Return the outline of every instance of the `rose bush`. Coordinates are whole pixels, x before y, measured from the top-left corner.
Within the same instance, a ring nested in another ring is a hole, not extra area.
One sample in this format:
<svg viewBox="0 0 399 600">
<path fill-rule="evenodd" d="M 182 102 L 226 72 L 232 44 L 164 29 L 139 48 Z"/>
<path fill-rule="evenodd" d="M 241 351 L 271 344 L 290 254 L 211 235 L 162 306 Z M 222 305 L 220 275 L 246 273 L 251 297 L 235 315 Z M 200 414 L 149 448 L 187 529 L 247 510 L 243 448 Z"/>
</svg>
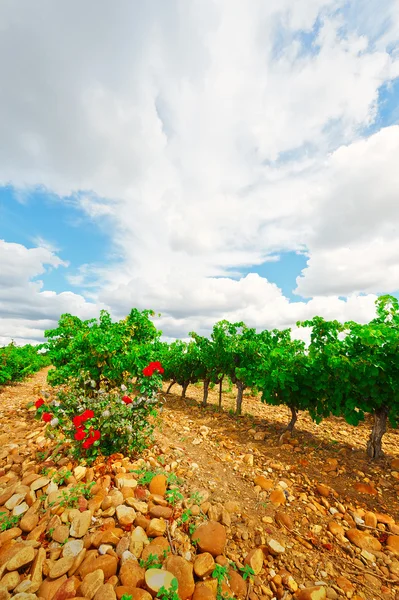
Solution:
<svg viewBox="0 0 399 600">
<path fill-rule="evenodd" d="M 161 388 L 163 367 L 157 362 L 148 365 L 136 382 L 134 389 L 132 384 L 123 385 L 118 389 L 109 391 L 101 389 L 97 390 L 86 396 L 79 387 L 69 387 L 58 392 L 57 398 L 47 404 L 41 397 L 35 402 L 36 418 L 43 420 L 47 425 L 47 434 L 70 444 L 73 456 L 78 459 L 85 459 L 88 464 L 93 463 L 99 455 L 107 456 L 117 453 L 132 455 L 140 453 L 148 444 L 151 439 L 157 413 L 156 408 L 159 402 L 158 393 Z"/>
</svg>

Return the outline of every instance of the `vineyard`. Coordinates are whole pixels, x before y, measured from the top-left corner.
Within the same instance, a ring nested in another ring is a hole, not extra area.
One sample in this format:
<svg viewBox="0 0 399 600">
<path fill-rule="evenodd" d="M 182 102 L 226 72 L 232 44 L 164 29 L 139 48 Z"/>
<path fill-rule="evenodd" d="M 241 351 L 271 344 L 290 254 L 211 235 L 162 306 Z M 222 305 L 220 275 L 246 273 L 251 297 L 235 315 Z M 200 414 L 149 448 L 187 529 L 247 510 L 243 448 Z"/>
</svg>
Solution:
<svg viewBox="0 0 399 600">
<path fill-rule="evenodd" d="M 300 411 L 307 411 L 317 423 L 331 415 L 344 418 L 346 422 L 355 426 L 370 413 L 374 419 L 374 425 L 367 445 L 367 454 L 372 458 L 380 458 L 382 451 L 382 440 L 388 421 L 395 427 L 399 411 L 399 363 L 397 359 L 399 344 L 399 310 L 397 298 L 382 295 L 376 302 L 377 317 L 368 324 L 327 321 L 319 317 L 298 324 L 310 331 L 310 345 L 293 338 L 289 329 L 258 332 L 242 323 L 231 323 L 223 321 L 216 323 L 209 339 L 192 332 L 190 343 L 178 340 L 170 344 L 160 341 L 161 332 L 156 329 L 150 318 L 150 311 L 141 312 L 134 309 L 126 319 L 115 323 L 104 310 L 99 320 L 82 321 L 72 315 L 63 315 L 57 328 L 46 332 L 48 353 L 54 367 L 49 374 L 50 383 L 60 385 L 72 380 L 82 387 L 93 381 L 96 389 L 110 390 L 138 377 L 148 362 L 158 360 L 163 366 L 163 379 L 170 382 L 168 392 L 176 384 L 182 385 L 182 397 L 191 383 L 203 382 L 203 406 L 206 406 L 209 386 L 219 386 L 221 404 L 223 380 L 228 380 L 237 387 L 236 414 L 241 415 L 244 390 L 250 389 L 266 404 L 287 406 L 293 415 L 287 429 L 292 431 Z"/>
<path fill-rule="evenodd" d="M 249 600 L 398 599 L 399 569 L 398 483 L 399 460 L 397 454 L 399 308 L 397 299 L 383 295 L 376 302 L 376 318 L 366 324 L 331 322 L 318 317 L 298 324 L 308 335 L 309 343 L 294 338 L 290 329 L 257 331 L 241 322 L 218 321 L 208 338 L 191 331 L 189 341 L 164 342 L 153 321 L 153 312 L 133 309 L 125 319 L 114 322 L 105 310 L 98 318 L 85 321 L 64 313 L 55 328 L 45 332 L 46 342 L 37 347 L 9 345 L 1 350 L 1 384 L 13 384 L 0 389 L 0 441 L 4 449 L 0 457 L 0 599 L 89 600 Z"/>
<path fill-rule="evenodd" d="M 8 344 L 10 345 L 0 348 L 0 386 L 14 382 L 20 381 L 38 371 L 42 368 L 50 364 L 50 359 L 46 353 L 40 353 L 39 349 L 31 345 L 17 346 L 13 343 Z"/>
</svg>

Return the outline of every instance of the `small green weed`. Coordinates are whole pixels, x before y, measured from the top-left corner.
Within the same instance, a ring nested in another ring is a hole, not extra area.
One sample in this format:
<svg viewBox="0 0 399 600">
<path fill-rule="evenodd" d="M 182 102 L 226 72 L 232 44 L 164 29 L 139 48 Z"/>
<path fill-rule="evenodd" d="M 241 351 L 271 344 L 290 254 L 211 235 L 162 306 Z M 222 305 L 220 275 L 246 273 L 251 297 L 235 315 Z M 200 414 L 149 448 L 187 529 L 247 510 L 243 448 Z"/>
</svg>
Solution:
<svg viewBox="0 0 399 600">
<path fill-rule="evenodd" d="M 177 592 L 178 588 L 178 582 L 176 578 L 173 578 L 171 585 L 169 589 L 164 588 L 166 587 L 161 587 L 157 594 L 156 598 L 160 598 L 160 600 L 179 600 L 179 596 Z"/>
<path fill-rule="evenodd" d="M 249 579 L 252 583 L 253 577 L 255 574 L 254 570 L 248 564 L 241 568 L 240 569 L 242 573 L 242 576 L 244 580 Z"/>
<path fill-rule="evenodd" d="M 90 499 L 93 495 L 91 490 L 95 483 L 91 482 L 92 483 L 86 484 L 80 483 L 66 490 L 62 490 L 62 498 L 59 504 L 61 507 L 70 508 L 74 508 L 78 506 L 79 498 L 82 496 L 87 499 Z"/>
<path fill-rule="evenodd" d="M 173 506 L 175 506 L 178 502 L 183 500 L 184 498 L 183 493 L 182 495 L 178 488 L 174 488 L 169 490 L 165 493 L 165 497 L 169 504 Z"/>
<path fill-rule="evenodd" d="M 0 531 L 5 531 L 14 527 L 17 525 L 21 517 L 19 516 L 8 516 L 6 512 L 1 512 L 0 515 Z"/>
<path fill-rule="evenodd" d="M 156 555 L 150 554 L 146 560 L 145 561 L 141 559 L 139 561 L 140 567 L 145 569 L 145 570 L 153 568 L 158 568 L 159 570 L 162 566 L 162 564 L 159 560 L 158 556 Z"/>
<path fill-rule="evenodd" d="M 52 481 L 58 485 L 62 485 L 67 482 L 68 479 L 72 476 L 72 472 L 70 470 L 66 470 L 56 474 L 53 476 Z"/>
<path fill-rule="evenodd" d="M 229 577 L 228 573 L 229 565 L 223 566 L 216 564 L 214 569 L 212 573 L 212 578 L 215 578 L 217 581 L 217 600 L 227 600 L 227 595 L 223 595 L 222 590 L 222 586 L 223 582 L 227 581 Z"/>
</svg>

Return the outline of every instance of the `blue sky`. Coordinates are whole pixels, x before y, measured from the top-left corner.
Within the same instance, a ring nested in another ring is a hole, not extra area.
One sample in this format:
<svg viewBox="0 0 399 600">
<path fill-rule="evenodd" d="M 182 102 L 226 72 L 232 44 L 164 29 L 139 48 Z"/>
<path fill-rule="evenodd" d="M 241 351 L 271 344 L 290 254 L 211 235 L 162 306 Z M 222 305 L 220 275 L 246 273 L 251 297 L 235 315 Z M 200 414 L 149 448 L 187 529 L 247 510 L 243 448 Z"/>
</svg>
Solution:
<svg viewBox="0 0 399 600">
<path fill-rule="evenodd" d="M 61 0 L 62 8 L 47 0 L 39 0 L 41 11 L 28 0 L 0 5 L 0 76 L 3 83 L 0 110 L 0 344 L 10 339 L 40 341 L 42 331 L 66 311 L 91 319 L 104 307 L 118 318 L 135 306 L 162 313 L 160 326 L 168 337 L 185 337 L 190 329 L 208 333 L 215 319 L 243 320 L 257 328 L 295 326 L 296 321 L 319 314 L 329 318 L 367 320 L 373 317 L 375 295 L 399 290 L 399 169 L 399 12 L 396 0 L 321 0 L 275 1 L 231 2 L 208 0 L 200 2 L 122 0 L 112 8 L 106 0 Z"/>
<path fill-rule="evenodd" d="M 20 194 L 10 186 L 0 187 L 0 237 L 8 242 L 15 242 L 29 248 L 47 244 L 54 249 L 60 258 L 69 263 L 67 267 L 49 269 L 38 277 L 43 281 L 45 288 L 60 292 L 71 289 L 71 284 L 67 278 L 68 274 L 75 274 L 80 266 L 84 264 L 101 265 L 113 261 L 112 241 L 105 228 L 100 227 L 97 222 L 88 218 L 72 198 L 60 198 L 46 190 L 33 190 Z M 76 290 L 81 293 L 81 289 L 77 285 Z"/>
</svg>

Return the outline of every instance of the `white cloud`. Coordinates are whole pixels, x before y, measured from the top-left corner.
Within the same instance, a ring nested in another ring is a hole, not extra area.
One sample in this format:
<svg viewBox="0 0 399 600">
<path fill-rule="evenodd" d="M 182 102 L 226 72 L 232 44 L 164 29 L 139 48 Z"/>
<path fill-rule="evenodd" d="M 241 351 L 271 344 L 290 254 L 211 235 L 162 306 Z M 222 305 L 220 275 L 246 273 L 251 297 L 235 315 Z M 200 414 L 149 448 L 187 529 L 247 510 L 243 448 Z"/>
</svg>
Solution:
<svg viewBox="0 0 399 600">
<path fill-rule="evenodd" d="M 366 10 L 358 0 L 271 0 L 199 0 L 143 1 L 123 0 L 112 6 L 103 0 L 53 2 L 49 0 L 5 2 L 0 5 L 0 73 L 5 84 L 0 99 L 0 182 L 14 184 L 24 199 L 24 189 L 41 184 L 58 195 L 72 195 L 88 218 L 102 225 L 106 219 L 120 265 L 86 266 L 68 276 L 70 283 L 91 290 L 84 295 L 98 305 L 109 305 L 116 315 L 125 314 L 131 306 L 150 307 L 165 314 L 161 323 L 168 335 L 184 335 L 196 326 L 205 331 L 216 318 L 241 318 L 259 326 L 285 326 L 318 311 L 335 318 L 358 312 L 360 318 L 373 314 L 373 293 L 399 289 L 396 232 L 399 221 L 397 194 L 399 181 L 395 163 L 399 140 L 398 127 L 389 127 L 365 141 L 363 132 L 376 118 L 379 87 L 399 76 L 398 34 L 399 14 L 395 0 L 370 0 Z M 296 290 L 313 301 L 290 303 L 273 284 L 253 275 L 238 281 L 229 278 L 233 270 L 260 263 L 283 251 L 305 251 L 310 259 Z M 37 303 L 35 319 L 48 310 L 53 316 L 70 301 L 69 311 L 90 312 L 93 307 L 82 296 L 54 294 L 31 282 L 47 266 L 63 266 L 50 247 L 29 271 L 19 264 L 12 272 L 24 282 L 2 303 L 6 312 L 27 289 Z M 29 311 L 26 301 L 21 302 L 21 319 Z M 350 297 L 346 303 L 336 298 L 339 294 Z M 358 292 L 372 293 L 365 300 Z"/>
<path fill-rule="evenodd" d="M 339 148 L 329 159 L 323 170 L 315 177 L 313 195 L 315 209 L 312 221 L 313 231 L 308 238 L 310 257 L 307 267 L 297 281 L 297 293 L 306 297 L 324 294 L 346 295 L 356 292 L 388 293 L 399 290 L 399 245 L 397 236 L 399 224 L 399 172 L 397 168 L 397 157 L 399 153 L 399 126 L 393 126 L 382 130 L 366 140 L 360 140 L 348 146 Z"/>
<path fill-rule="evenodd" d="M 47 268 L 57 268 L 67 266 L 54 252 L 44 247 L 33 248 L 29 249 L 20 244 L 10 243 L 0 239 L 0 346 L 8 343 L 11 339 L 15 339 L 18 343 L 37 343 L 43 340 L 43 331 L 54 326 L 62 313 L 70 312 L 84 319 L 92 318 L 97 315 L 101 306 L 87 302 L 83 297 L 72 292 L 65 292 L 57 294 L 55 292 L 43 290 L 42 282 L 36 278 L 46 272 Z"/>
</svg>

